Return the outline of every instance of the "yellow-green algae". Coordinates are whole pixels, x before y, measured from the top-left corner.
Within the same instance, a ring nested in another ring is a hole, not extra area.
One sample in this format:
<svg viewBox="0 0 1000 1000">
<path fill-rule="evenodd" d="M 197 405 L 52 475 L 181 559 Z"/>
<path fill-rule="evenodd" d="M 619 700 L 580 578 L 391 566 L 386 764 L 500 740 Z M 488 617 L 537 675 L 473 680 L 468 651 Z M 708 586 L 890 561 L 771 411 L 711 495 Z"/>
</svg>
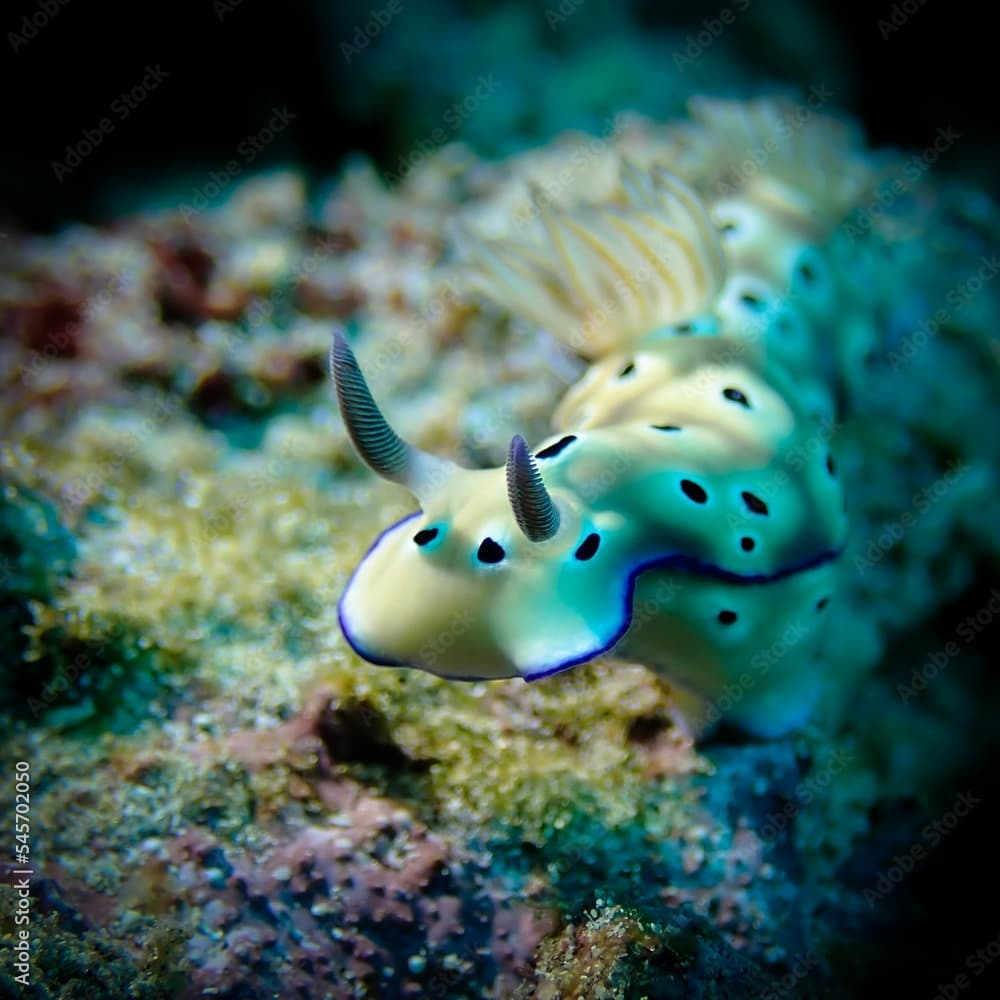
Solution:
<svg viewBox="0 0 1000 1000">
<path fill-rule="evenodd" d="M 536 969 L 530 979 L 518 987 L 515 1000 L 611 1000 L 618 997 L 634 997 L 641 1000 L 690 996 L 691 981 L 703 981 L 699 995 L 722 1000 L 739 989 L 741 995 L 764 995 L 770 979 L 750 959 L 728 956 L 716 941 L 694 933 L 683 921 L 668 926 L 651 921 L 632 908 L 600 903 L 546 939 L 539 950 Z M 799 996 L 811 995 L 800 988 Z M 714 969 L 711 975 L 705 975 L 708 968 Z"/>
<path fill-rule="evenodd" d="M 83 642 L 98 642 L 127 628 L 169 668 L 172 655 L 184 659 L 183 679 L 206 700 L 193 735 L 218 735 L 236 724 L 249 727 L 273 725 L 298 709 L 303 693 L 321 685 L 335 697 L 353 696 L 371 703 L 383 716 L 399 744 L 415 758 L 431 760 L 428 810 L 475 825 L 488 821 L 514 825 L 534 837 L 565 820 L 551 802 L 577 803 L 582 790 L 590 788 L 604 820 L 612 825 L 632 819 L 643 790 L 642 761 L 630 752 L 626 732 L 632 719 L 671 710 L 664 690 L 640 667 L 583 670 L 545 685 L 455 685 L 427 676 L 361 666 L 344 649 L 336 623 L 335 602 L 347 568 L 357 559 L 378 523 L 397 514 L 390 490 L 370 484 L 339 491 L 308 480 L 296 455 L 282 459 L 265 447 L 242 458 L 242 468 L 217 468 L 220 450 L 193 422 L 142 454 L 115 414 L 102 420 L 91 412 L 57 449 L 46 448 L 42 484 L 78 479 L 99 463 L 121 470 L 99 482 L 104 501 L 127 496 L 96 523 L 80 522 L 81 550 L 76 572 L 50 605 L 36 605 L 31 650 L 40 650 L 53 630 Z M 225 714 L 215 719 L 208 707 L 217 699 L 228 703 Z M 704 769 L 691 750 L 682 771 Z M 30 476 L 29 462 L 21 461 L 17 473 Z"/>
<path fill-rule="evenodd" d="M 87 643 L 127 628 L 169 668 L 173 657 L 184 659 L 183 679 L 205 699 L 196 734 L 217 735 L 235 724 L 252 728 L 273 724 L 297 710 L 304 692 L 321 685 L 339 698 L 349 694 L 375 705 L 399 743 L 415 758 L 432 760 L 424 810 L 457 822 L 510 824 L 534 839 L 567 821 L 564 812 L 590 797 L 606 824 L 615 825 L 633 820 L 644 792 L 643 761 L 631 752 L 626 733 L 633 718 L 671 711 L 665 690 L 641 668 L 586 669 L 546 684 L 454 685 L 431 677 L 367 667 L 344 650 L 334 607 L 345 577 L 381 524 L 404 511 L 402 493 L 364 479 L 338 487 L 324 472 L 338 461 L 339 435 L 305 417 L 284 417 L 281 433 L 267 435 L 259 449 L 231 458 L 217 434 L 178 414 L 150 443 L 142 412 L 90 411 L 57 441 L 25 438 L 9 462 L 13 471 L 58 495 L 60 483 L 88 483 L 95 468 L 103 472 L 83 501 L 101 506 L 102 518 L 91 521 L 77 513 L 81 549 L 76 572 L 50 606 L 36 605 L 31 648 L 39 650 L 52 630 Z M 680 773 L 706 769 L 688 746 L 679 762 Z M 215 720 L 209 707 L 217 699 L 228 703 L 226 713 Z"/>
<path fill-rule="evenodd" d="M 35 967 L 45 971 L 45 985 L 35 984 L 25 989 L 13 981 L 8 968 L 0 969 L 0 986 L 11 996 L 26 996 L 64 1000 L 90 1000 L 94 997 L 119 997 L 123 1000 L 172 1000 L 184 986 L 188 970 L 184 952 L 184 935 L 178 928 L 168 925 L 152 929 L 137 955 L 98 931 L 63 928 L 57 913 L 36 917 L 35 938 L 38 944 L 33 960 Z M 0 918 L 4 932 L 0 933 L 0 945 L 12 956 L 14 936 L 7 931 L 14 928 L 14 896 L 0 891 Z"/>
</svg>

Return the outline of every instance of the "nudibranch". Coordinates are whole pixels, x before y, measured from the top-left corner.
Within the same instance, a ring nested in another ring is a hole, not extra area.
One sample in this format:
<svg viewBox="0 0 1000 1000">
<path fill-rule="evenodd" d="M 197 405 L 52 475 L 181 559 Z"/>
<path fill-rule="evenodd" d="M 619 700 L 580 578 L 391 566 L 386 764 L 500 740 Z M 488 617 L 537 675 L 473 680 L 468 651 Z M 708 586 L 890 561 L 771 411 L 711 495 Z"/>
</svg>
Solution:
<svg viewBox="0 0 1000 1000">
<path fill-rule="evenodd" d="M 812 378 L 795 368 L 795 348 L 780 344 L 803 327 L 808 310 L 788 294 L 794 280 L 823 281 L 822 219 L 793 182 L 779 175 L 709 202 L 664 168 L 621 161 L 619 188 L 601 203 L 538 206 L 539 229 L 533 241 L 466 239 L 476 287 L 570 345 L 594 363 L 556 408 L 553 435 L 532 447 L 514 434 L 504 467 L 472 470 L 420 450 L 397 435 L 378 408 L 343 332 L 335 334 L 330 364 L 340 411 L 356 451 L 372 471 L 411 490 L 420 509 L 380 534 L 352 575 L 337 608 L 343 634 L 356 653 L 374 664 L 417 667 L 453 679 L 542 678 L 606 654 L 643 664 L 708 700 L 738 688 L 724 714 L 746 730 L 765 736 L 784 732 L 806 720 L 820 691 L 823 628 L 847 529 L 841 485 L 821 431 L 831 406 Z"/>
</svg>

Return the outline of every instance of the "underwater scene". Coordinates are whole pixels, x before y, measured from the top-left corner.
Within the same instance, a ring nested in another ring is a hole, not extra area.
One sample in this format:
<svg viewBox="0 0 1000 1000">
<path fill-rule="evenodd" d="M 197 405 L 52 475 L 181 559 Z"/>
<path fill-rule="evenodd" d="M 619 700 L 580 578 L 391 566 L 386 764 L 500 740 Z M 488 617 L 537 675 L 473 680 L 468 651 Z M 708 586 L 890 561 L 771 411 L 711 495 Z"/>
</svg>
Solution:
<svg viewBox="0 0 1000 1000">
<path fill-rule="evenodd" d="M 3 8 L 8 111 L 0 207 L 0 997 L 72 1000 L 436 998 L 781 1000 L 872 996 L 948 1000 L 1000 996 L 997 773 L 1000 700 L 1000 223 L 993 39 L 975 7 L 927 0 L 827 6 L 787 0 L 482 2 L 478 0 L 206 0 L 150 6 L 33 0 Z"/>
</svg>

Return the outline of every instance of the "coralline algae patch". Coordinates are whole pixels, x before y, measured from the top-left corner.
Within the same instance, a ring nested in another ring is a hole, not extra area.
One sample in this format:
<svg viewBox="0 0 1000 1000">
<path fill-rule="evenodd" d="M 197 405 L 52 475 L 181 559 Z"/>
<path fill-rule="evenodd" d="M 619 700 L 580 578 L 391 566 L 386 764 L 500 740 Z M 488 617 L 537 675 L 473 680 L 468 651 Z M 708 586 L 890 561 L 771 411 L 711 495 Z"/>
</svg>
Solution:
<svg viewBox="0 0 1000 1000">
<path fill-rule="evenodd" d="M 12 720 L 4 756 L 32 761 L 41 972 L 52 997 L 87 970 L 107 997 L 134 981 L 150 996 L 174 995 L 179 967 L 189 995 L 263 996 L 295 987 L 313 995 L 542 995 L 547 974 L 563 977 L 566 996 L 621 995 L 631 982 L 674 996 L 689 975 L 719 976 L 748 996 L 796 966 L 807 930 L 822 952 L 825 895 L 881 796 L 917 788 L 916 765 L 886 766 L 881 739 L 816 730 L 772 744 L 697 752 L 672 694 L 649 670 L 608 659 L 541 683 L 452 684 L 427 675 L 369 667 L 350 654 L 337 628 L 336 599 L 375 533 L 413 508 L 406 493 L 359 472 L 322 371 L 333 321 L 346 323 L 392 420 L 424 448 L 496 465 L 513 428 L 537 440 L 578 361 L 496 310 L 470 304 L 441 238 L 457 204 L 482 204 L 482 225 L 552 150 L 489 166 L 450 146 L 389 193 L 367 167 L 353 169 L 311 216 L 300 179 L 288 173 L 248 180 L 220 209 L 133 218 L 106 232 L 77 227 L 52 238 L 7 240 L 2 283 L 3 575 L 17 613 L 5 619 L 4 708 Z M 988 503 L 993 442 L 968 428 L 987 424 L 989 379 L 981 332 L 994 315 L 977 299 L 909 367 L 915 399 L 895 402 L 862 360 L 837 375 L 840 394 L 863 403 L 832 430 L 857 532 L 850 556 L 862 556 L 881 523 L 960 456 L 968 467 L 897 545 L 846 588 L 838 615 L 857 622 L 835 660 L 854 675 L 876 662 L 886 642 L 969 582 L 977 549 L 996 551 L 975 513 Z M 949 283 L 896 246 L 907 282 L 919 278 L 929 301 Z M 961 263 L 962 202 L 936 234 Z M 660 131 L 637 120 L 620 140 L 632 155 Z M 937 217 L 930 208 L 908 221 L 920 237 Z M 928 734 L 912 722 L 908 747 Z"/>
</svg>

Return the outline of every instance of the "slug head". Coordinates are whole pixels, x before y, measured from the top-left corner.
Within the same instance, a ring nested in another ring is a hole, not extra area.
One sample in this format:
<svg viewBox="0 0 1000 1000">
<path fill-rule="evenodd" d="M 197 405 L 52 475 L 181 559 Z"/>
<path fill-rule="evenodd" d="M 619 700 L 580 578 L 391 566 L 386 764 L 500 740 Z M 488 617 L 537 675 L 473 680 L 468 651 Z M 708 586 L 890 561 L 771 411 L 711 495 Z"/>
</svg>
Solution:
<svg viewBox="0 0 1000 1000">
<path fill-rule="evenodd" d="M 628 624 L 623 582 L 627 572 L 619 520 L 614 514 L 589 514 L 569 490 L 548 489 L 522 437 L 513 438 L 505 467 L 482 470 L 464 469 L 417 451 L 393 432 L 375 406 L 345 339 L 338 333 L 333 353 L 333 372 L 342 414 L 362 458 L 377 472 L 414 490 L 423 508 L 381 534 L 349 580 L 337 610 L 344 635 L 357 653 L 373 663 L 415 666 L 450 678 L 540 677 L 592 658 L 616 643 Z"/>
</svg>

